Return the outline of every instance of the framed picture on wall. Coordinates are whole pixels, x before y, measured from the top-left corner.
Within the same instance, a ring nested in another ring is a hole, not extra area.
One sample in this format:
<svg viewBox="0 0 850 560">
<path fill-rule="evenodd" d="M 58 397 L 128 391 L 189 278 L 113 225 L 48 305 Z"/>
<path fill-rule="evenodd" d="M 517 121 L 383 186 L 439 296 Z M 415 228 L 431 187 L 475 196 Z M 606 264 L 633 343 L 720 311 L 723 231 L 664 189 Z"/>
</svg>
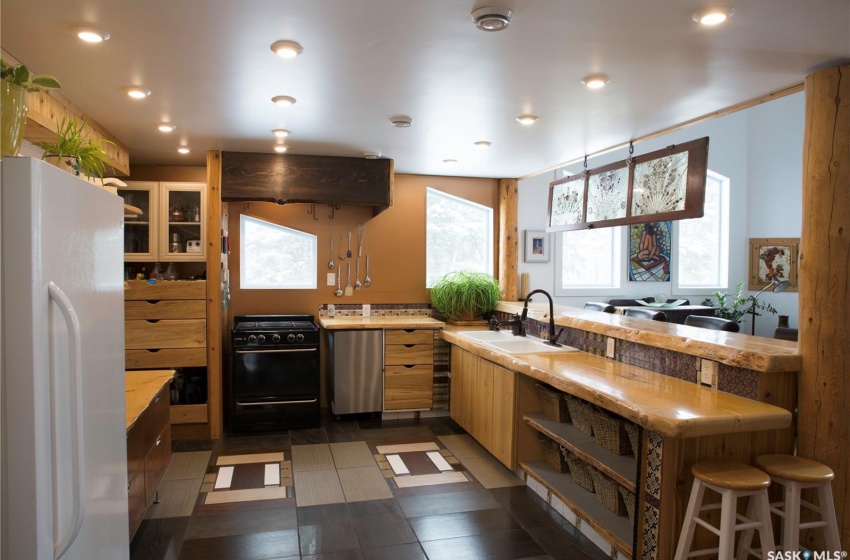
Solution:
<svg viewBox="0 0 850 560">
<path fill-rule="evenodd" d="M 798 287 L 797 272 L 797 263 L 800 238 L 750 238 L 749 243 L 750 250 L 749 265 L 748 290 L 760 290 L 769 285 L 774 278 L 780 281 L 788 280 L 790 284 L 787 291 L 797 291 Z"/>
<path fill-rule="evenodd" d="M 629 226 L 629 245 L 628 266 L 629 282 L 670 282 L 670 267 L 672 231 L 672 221 L 663 221 L 661 222 L 650 222 Z"/>
<path fill-rule="evenodd" d="M 524 262 L 550 262 L 550 252 L 549 235 L 546 231 L 529 230 L 525 230 L 524 235 L 525 239 Z"/>
</svg>

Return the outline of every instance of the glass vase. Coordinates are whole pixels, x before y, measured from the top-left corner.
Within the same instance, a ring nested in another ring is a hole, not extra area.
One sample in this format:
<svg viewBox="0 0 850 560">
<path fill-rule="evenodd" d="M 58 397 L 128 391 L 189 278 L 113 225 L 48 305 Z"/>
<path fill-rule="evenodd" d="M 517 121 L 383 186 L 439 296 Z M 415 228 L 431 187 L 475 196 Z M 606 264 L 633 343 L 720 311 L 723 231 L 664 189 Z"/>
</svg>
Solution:
<svg viewBox="0 0 850 560">
<path fill-rule="evenodd" d="M 20 149 L 26 124 L 27 108 L 27 89 L 5 80 L 0 80 L 0 156 L 17 156 Z"/>
</svg>

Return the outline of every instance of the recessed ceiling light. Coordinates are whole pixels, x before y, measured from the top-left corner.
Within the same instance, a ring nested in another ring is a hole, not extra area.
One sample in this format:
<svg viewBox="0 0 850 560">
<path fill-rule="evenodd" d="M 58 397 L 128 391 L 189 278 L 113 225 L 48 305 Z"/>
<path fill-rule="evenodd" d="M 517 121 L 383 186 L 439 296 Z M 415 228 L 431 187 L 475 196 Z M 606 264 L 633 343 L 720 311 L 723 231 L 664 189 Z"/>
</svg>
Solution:
<svg viewBox="0 0 850 560">
<path fill-rule="evenodd" d="M 515 119 L 521 124 L 527 126 L 534 124 L 538 119 L 538 117 L 534 115 L 521 115 Z"/>
<path fill-rule="evenodd" d="M 110 38 L 110 34 L 103 30 L 87 26 L 73 27 L 73 32 L 83 41 L 91 43 L 99 43 L 107 40 Z"/>
<path fill-rule="evenodd" d="M 271 131 L 276 137 L 280 138 L 284 138 L 290 135 L 292 133 L 288 130 L 284 129 L 274 129 Z"/>
<path fill-rule="evenodd" d="M 413 119 L 411 117 L 403 115 L 396 115 L 388 117 L 393 127 L 404 128 L 411 127 Z"/>
<path fill-rule="evenodd" d="M 492 144 L 491 142 L 487 141 L 476 141 L 478 142 L 474 142 L 474 146 L 478 147 L 479 148 L 489 148 Z"/>
<path fill-rule="evenodd" d="M 125 93 L 129 96 L 134 99 L 143 99 L 151 95 L 151 91 L 142 87 L 133 86 L 129 86 L 124 88 Z"/>
<path fill-rule="evenodd" d="M 176 126 L 172 124 L 168 123 L 162 123 L 158 125 L 158 130 L 164 133 L 169 133 L 175 130 Z"/>
<path fill-rule="evenodd" d="M 178 153 L 185 155 L 190 153 L 190 149 L 191 148 L 183 146 L 185 147 L 180 147 L 177 149 Z"/>
<path fill-rule="evenodd" d="M 299 55 L 303 52 L 303 47 L 297 42 L 289 40 L 281 40 L 274 42 L 271 46 L 271 50 L 283 58 L 293 58 Z"/>
<path fill-rule="evenodd" d="M 511 23 L 512 12 L 508 9 L 502 9 L 491 7 L 483 7 L 473 11 L 471 14 L 472 20 L 478 29 L 489 32 L 500 31 L 506 29 Z"/>
<path fill-rule="evenodd" d="M 288 150 L 288 146 L 282 145 L 275 145 L 273 149 L 274 149 L 275 152 L 280 153 L 284 153 Z"/>
<path fill-rule="evenodd" d="M 272 98 L 272 102 L 277 105 L 282 106 L 290 106 L 296 103 L 296 99 L 290 96 L 286 96 L 280 95 L 281 96 L 276 96 Z"/>
<path fill-rule="evenodd" d="M 458 163 L 458 160 L 454 159 L 445 159 L 444 158 L 443 163 L 450 164 L 454 164 Z"/>
<path fill-rule="evenodd" d="M 604 87 L 610 80 L 609 76 L 602 74 L 596 74 L 592 75 L 589 75 L 582 79 L 583 84 L 590 89 L 599 89 Z"/>
<path fill-rule="evenodd" d="M 693 20 L 703 25 L 710 26 L 717 25 L 725 21 L 734 14 L 734 10 L 730 7 L 726 6 L 714 6 L 712 7 L 708 7 L 693 14 Z"/>
<path fill-rule="evenodd" d="M 382 156 L 380 151 L 365 151 L 367 152 L 363 152 L 363 158 L 366 159 L 378 159 Z"/>
</svg>

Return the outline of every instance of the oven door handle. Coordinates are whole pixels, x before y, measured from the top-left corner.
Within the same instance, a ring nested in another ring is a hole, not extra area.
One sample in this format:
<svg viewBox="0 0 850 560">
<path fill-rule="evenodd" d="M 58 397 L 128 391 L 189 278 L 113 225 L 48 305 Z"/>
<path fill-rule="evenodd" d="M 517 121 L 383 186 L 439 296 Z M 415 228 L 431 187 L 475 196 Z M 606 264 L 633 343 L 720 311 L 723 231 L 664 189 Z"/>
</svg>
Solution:
<svg viewBox="0 0 850 560">
<path fill-rule="evenodd" d="M 308 348 L 304 349 L 279 349 L 257 350 L 236 350 L 236 354 L 259 354 L 263 353 L 267 354 L 272 353 L 289 353 L 310 352 L 314 352 L 318 350 L 317 348 Z"/>
<path fill-rule="evenodd" d="M 315 403 L 318 399 L 312 399 L 306 400 L 284 401 L 277 401 L 255 402 L 248 402 L 236 401 L 236 404 L 240 406 L 256 406 L 273 405 L 296 404 L 302 404 Z"/>
</svg>

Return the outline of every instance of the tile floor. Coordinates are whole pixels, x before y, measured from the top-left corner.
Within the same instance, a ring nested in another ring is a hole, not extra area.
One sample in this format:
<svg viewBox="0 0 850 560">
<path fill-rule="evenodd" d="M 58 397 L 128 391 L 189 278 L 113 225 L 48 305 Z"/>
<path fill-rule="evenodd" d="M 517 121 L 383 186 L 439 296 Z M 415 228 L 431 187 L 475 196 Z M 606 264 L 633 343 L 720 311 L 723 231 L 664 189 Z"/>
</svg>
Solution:
<svg viewBox="0 0 850 560">
<path fill-rule="evenodd" d="M 321 428 L 211 441 L 175 442 L 173 460 L 160 490 L 161 503 L 152 505 L 131 544 L 131 560 L 258 560 L 262 559 L 381 560 L 545 559 L 600 560 L 608 557 L 474 442 L 449 418 L 383 421 L 372 417 L 325 422 Z M 396 455 L 411 473 L 393 470 L 382 451 Z M 279 467 L 279 485 L 264 486 L 264 476 Z M 441 461 L 426 456 L 436 451 L 455 469 L 451 472 L 440 471 Z M 227 475 L 214 487 L 223 467 Z"/>
</svg>

